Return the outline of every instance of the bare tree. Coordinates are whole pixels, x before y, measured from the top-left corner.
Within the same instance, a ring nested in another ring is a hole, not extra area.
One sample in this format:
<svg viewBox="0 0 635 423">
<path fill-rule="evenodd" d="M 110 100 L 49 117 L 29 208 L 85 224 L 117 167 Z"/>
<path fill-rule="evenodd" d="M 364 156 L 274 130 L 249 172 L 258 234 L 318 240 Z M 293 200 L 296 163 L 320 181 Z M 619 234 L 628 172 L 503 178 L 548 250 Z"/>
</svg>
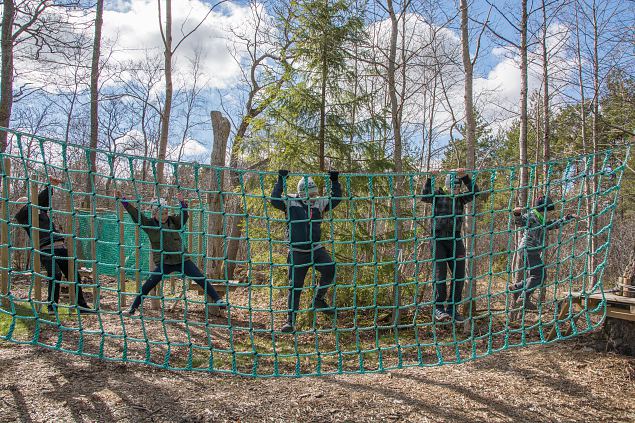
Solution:
<svg viewBox="0 0 635 423">
<path fill-rule="evenodd" d="M 215 8 L 227 0 L 222 0 L 211 6 L 208 11 L 193 29 L 183 35 L 176 45 L 173 45 L 173 40 L 172 27 L 173 23 L 172 14 L 172 0 L 164 0 L 165 4 L 165 23 L 162 19 L 162 0 L 157 0 L 161 38 L 162 38 L 164 54 L 164 68 L 165 98 L 163 108 L 161 114 L 161 128 L 159 142 L 157 170 L 157 178 L 160 185 L 164 180 L 164 163 L 166 156 L 169 134 L 173 95 L 173 86 L 172 75 L 173 57 L 178 49 L 205 21 Z"/>
<path fill-rule="evenodd" d="M 487 26 L 483 25 L 477 39 L 474 57 L 470 55 L 469 13 L 467 0 L 461 0 L 460 4 L 461 14 L 461 34 L 462 56 L 463 66 L 465 75 L 464 90 L 464 94 L 465 120 L 466 124 L 465 131 L 467 154 L 466 164 L 468 169 L 474 170 L 476 166 L 476 128 L 475 111 L 473 99 L 473 70 L 480 51 L 481 39 L 484 30 Z M 468 260 L 466 264 L 468 270 L 469 280 L 468 289 L 470 293 L 470 302 L 466 304 L 466 314 L 469 316 L 476 312 L 476 304 L 475 299 L 476 286 L 472 278 L 473 268 L 473 264 L 472 253 L 475 249 L 475 239 L 472 235 L 468 244 L 467 253 Z M 475 222 L 474 217 L 476 210 L 476 203 L 470 202 L 465 224 L 468 231 L 473 231 Z M 489 14 L 485 22 L 489 21 Z"/>
<path fill-rule="evenodd" d="M 391 123 L 394 140 L 394 151 L 393 155 L 394 163 L 394 169 L 396 173 L 403 173 L 403 168 L 401 126 L 402 111 L 399 100 L 397 95 L 398 87 L 396 80 L 397 64 L 397 41 L 399 34 L 399 20 L 404 18 L 405 9 L 398 14 L 394 7 L 392 0 L 387 0 L 386 7 L 390 20 L 391 25 L 387 77 L 388 83 L 387 87 L 390 101 L 391 119 Z M 393 324 L 398 325 L 400 320 L 400 311 L 401 295 L 399 287 L 400 282 L 399 267 L 397 262 L 395 266 L 396 277 L 394 293 Z M 400 202 L 395 199 L 394 211 L 395 217 L 395 239 L 399 240 L 402 232 L 401 223 L 399 219 L 401 215 Z M 401 182 L 399 176 L 395 182 L 396 196 L 400 196 Z M 401 248 L 397 240 L 395 255 L 399 261 L 401 255 Z"/>
<path fill-rule="evenodd" d="M 2 31 L 0 43 L 2 47 L 0 78 L 0 126 L 9 127 L 11 120 L 11 112 L 15 100 L 14 85 L 15 68 L 14 64 L 16 48 L 25 45 L 30 46 L 24 50 L 31 56 L 38 57 L 44 52 L 52 52 L 61 47 L 65 47 L 66 39 L 60 34 L 71 25 L 67 12 L 80 6 L 80 0 L 67 0 L 54 2 L 49 0 L 22 0 L 18 2 L 14 0 L 5 0 L 3 6 Z M 5 151 L 7 146 L 7 136 L 6 132 L 0 132 L 0 152 Z"/>
<path fill-rule="evenodd" d="M 104 0 L 97 0 L 94 26 L 95 26 L 93 42 L 93 47 L 91 65 L 90 90 L 90 146 L 91 150 L 89 156 L 90 164 L 89 162 L 90 169 L 87 175 L 85 192 L 91 192 L 94 184 L 93 176 L 96 171 L 96 151 L 98 144 L 99 122 L 99 83 L 100 67 L 101 45 L 104 4 Z M 88 196 L 86 201 L 89 201 Z"/>
<path fill-rule="evenodd" d="M 251 1 L 250 6 L 253 28 L 249 28 L 246 34 L 243 30 L 232 29 L 232 33 L 240 45 L 240 50 L 246 50 L 248 57 L 246 62 L 239 53 L 233 55 L 238 64 L 248 63 L 241 67 L 244 85 L 247 91 L 245 106 L 232 143 L 229 166 L 235 169 L 241 166 L 240 159 L 243 149 L 243 143 L 253 122 L 273 103 L 280 93 L 280 89 L 289 74 L 288 70 L 292 65 L 288 60 L 285 54 L 291 44 L 288 25 L 291 11 L 291 7 L 285 7 L 278 12 L 279 28 L 273 31 L 264 19 L 264 9 L 256 1 Z M 227 250 L 227 263 L 226 267 L 228 278 L 233 279 L 242 231 L 238 217 L 233 217 L 231 221 L 230 238 Z M 239 172 L 231 172 L 229 176 L 229 191 L 236 189 L 241 183 Z M 241 206 L 239 201 L 233 201 L 234 214 L 238 214 Z"/>
</svg>

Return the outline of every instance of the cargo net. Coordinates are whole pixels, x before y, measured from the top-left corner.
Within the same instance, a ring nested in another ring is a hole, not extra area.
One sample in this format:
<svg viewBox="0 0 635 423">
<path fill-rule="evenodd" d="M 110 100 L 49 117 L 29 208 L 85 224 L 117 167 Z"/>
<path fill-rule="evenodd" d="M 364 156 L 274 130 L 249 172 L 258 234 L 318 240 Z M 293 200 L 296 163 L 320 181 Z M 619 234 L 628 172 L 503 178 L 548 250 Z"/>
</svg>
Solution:
<svg viewBox="0 0 635 423">
<path fill-rule="evenodd" d="M 2 159 L 0 215 L 0 338 L 16 343 L 34 345 L 103 360 L 149 364 L 167 369 L 218 372 L 263 377 L 375 372 L 415 366 L 434 366 L 469 361 L 511 348 L 565 339 L 593 330 L 604 317 L 605 301 L 589 301 L 591 295 L 602 293 L 602 277 L 607 261 L 612 226 L 628 147 L 544 163 L 460 172 L 385 174 L 306 174 L 221 168 L 185 162 L 164 162 L 164 178 L 160 178 L 156 159 L 90 149 L 9 130 L 10 144 Z"/>
</svg>

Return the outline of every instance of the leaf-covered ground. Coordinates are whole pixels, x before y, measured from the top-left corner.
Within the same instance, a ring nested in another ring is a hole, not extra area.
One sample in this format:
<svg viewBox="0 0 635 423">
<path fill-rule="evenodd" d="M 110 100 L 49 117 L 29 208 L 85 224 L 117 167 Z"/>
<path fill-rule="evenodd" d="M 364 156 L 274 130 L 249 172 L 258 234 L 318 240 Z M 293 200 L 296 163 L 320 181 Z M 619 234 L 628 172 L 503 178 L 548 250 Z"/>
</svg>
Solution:
<svg viewBox="0 0 635 423">
<path fill-rule="evenodd" d="M 469 363 L 433 368 L 400 370 L 382 374 L 317 377 L 297 379 L 257 379 L 189 372 L 171 372 L 140 365 L 113 364 L 33 347 L 0 342 L 0 421 L 48 422 L 53 421 L 175 421 L 191 422 L 208 421 L 410 421 L 414 422 L 535 421 L 602 421 L 635 422 L 635 358 L 596 351 L 587 338 L 550 345 L 511 350 Z"/>
</svg>

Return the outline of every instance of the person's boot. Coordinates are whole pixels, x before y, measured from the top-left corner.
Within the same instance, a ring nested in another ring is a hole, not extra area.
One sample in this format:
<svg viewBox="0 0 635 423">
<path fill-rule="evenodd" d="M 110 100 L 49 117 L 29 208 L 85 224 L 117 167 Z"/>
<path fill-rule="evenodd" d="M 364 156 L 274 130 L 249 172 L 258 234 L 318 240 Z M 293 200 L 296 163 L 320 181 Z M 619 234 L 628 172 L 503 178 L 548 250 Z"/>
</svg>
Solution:
<svg viewBox="0 0 635 423">
<path fill-rule="evenodd" d="M 335 314 L 334 308 L 330 306 L 324 299 L 320 297 L 316 297 L 313 303 L 313 307 L 315 311 L 319 311 L 326 314 L 330 316 L 334 316 Z"/>
<path fill-rule="evenodd" d="M 524 301 L 524 306 L 525 310 L 534 311 L 536 311 L 537 310 L 537 306 L 531 300 L 529 296 L 525 296 Z"/>
<path fill-rule="evenodd" d="M 83 302 L 78 304 L 78 311 L 82 314 L 95 314 L 98 312 L 97 311 L 91 308 L 86 302 Z"/>
<path fill-rule="evenodd" d="M 291 333 L 295 332 L 295 329 L 292 315 L 290 315 L 286 323 L 282 327 L 280 331 L 284 333 Z"/>
<path fill-rule="evenodd" d="M 210 298 L 211 302 L 207 303 L 208 306 L 216 307 L 221 310 L 227 310 L 229 304 L 225 301 L 219 298 L 218 300 L 214 300 Z"/>
<path fill-rule="evenodd" d="M 128 310 L 122 312 L 122 315 L 128 317 L 133 316 L 136 312 L 137 309 L 135 307 L 131 306 Z"/>
<path fill-rule="evenodd" d="M 435 307 L 433 314 L 434 320 L 438 322 L 445 322 L 450 320 L 450 316 L 448 313 L 447 314 L 443 308 Z"/>
</svg>

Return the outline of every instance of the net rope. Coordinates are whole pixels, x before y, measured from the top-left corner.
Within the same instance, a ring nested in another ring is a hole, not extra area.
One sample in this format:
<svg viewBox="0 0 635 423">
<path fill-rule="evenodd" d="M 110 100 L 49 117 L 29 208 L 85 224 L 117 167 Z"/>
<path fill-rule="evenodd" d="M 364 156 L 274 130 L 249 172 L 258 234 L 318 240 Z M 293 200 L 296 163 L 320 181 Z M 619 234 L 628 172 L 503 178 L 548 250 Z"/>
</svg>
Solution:
<svg viewBox="0 0 635 423">
<path fill-rule="evenodd" d="M 461 363 L 515 347 L 553 342 L 593 331 L 603 320 L 605 313 L 603 286 L 614 216 L 629 146 L 542 163 L 467 171 L 467 179 L 459 173 L 306 174 L 237 169 L 165 160 L 166 180 L 158 178 L 155 159 L 88 148 L 6 129 L 11 141 L 1 158 L 0 243 L 0 339 L 111 361 L 141 363 L 176 370 L 194 370 L 264 377 L 377 372 L 400 368 Z M 134 314 L 127 314 L 146 280 L 156 275 L 170 271 L 142 300 Z M 547 194 L 555 208 L 545 216 L 536 206 L 539 197 Z M 201 271 L 201 286 L 211 285 L 216 297 L 192 281 L 193 267 Z M 320 192 L 311 202 L 304 199 L 311 189 L 310 176 Z M 456 193 L 442 190 L 447 174 L 450 183 L 461 187 Z M 49 287 L 60 288 L 60 298 L 48 297 Z M 524 192 L 528 198 L 521 211 L 514 211 Z M 520 185 L 522 171 L 527 171 L 527 186 Z M 440 267 L 446 268 L 446 284 L 441 283 Z M 302 178 L 305 188 L 298 193 L 295 186 Z M 293 323 L 291 332 L 283 332 L 284 323 Z M 170 223 L 159 222 L 165 209 Z M 20 209 L 27 220 L 18 221 Z M 89 171 L 94 156 L 96 171 Z M 305 272 L 304 286 L 297 284 Z M 435 309 L 446 314 L 435 317 Z"/>
</svg>

